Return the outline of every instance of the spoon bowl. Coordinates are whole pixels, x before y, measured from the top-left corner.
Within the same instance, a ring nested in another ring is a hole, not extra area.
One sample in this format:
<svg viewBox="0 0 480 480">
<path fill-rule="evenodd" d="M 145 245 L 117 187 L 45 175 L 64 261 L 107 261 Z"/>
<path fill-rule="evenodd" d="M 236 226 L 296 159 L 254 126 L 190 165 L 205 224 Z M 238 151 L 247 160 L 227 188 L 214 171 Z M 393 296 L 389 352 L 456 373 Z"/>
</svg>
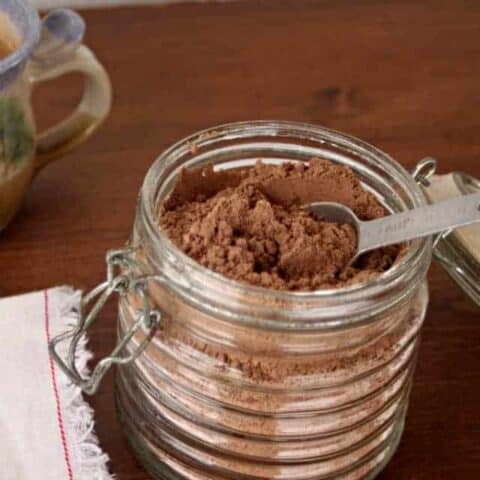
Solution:
<svg viewBox="0 0 480 480">
<path fill-rule="evenodd" d="M 348 264 L 352 265 L 363 252 L 360 252 L 358 246 L 360 238 L 361 226 L 361 222 L 352 210 L 348 206 L 333 202 L 316 202 L 306 206 L 306 209 L 317 218 L 327 222 L 339 224 L 349 224 L 354 228 L 357 234 L 357 251 Z"/>
</svg>

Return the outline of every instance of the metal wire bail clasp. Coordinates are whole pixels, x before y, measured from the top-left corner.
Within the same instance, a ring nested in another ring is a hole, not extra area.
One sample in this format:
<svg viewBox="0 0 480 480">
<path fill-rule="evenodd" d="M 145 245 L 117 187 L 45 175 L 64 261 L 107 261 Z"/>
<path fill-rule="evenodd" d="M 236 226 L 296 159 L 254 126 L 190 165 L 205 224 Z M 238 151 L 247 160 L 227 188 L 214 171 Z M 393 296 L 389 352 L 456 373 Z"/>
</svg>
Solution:
<svg viewBox="0 0 480 480">
<path fill-rule="evenodd" d="M 419 161 L 412 171 L 412 176 L 417 183 L 423 187 L 426 188 L 430 187 L 431 183 L 431 178 L 435 175 L 437 167 L 437 160 L 432 157 L 426 157 Z M 441 240 L 451 232 L 451 229 L 436 235 L 433 239 L 432 248 L 435 249 L 439 241 Z"/>
<path fill-rule="evenodd" d="M 123 365 L 133 361 L 142 353 L 154 335 L 161 316 L 159 311 L 151 310 L 146 289 L 147 278 L 134 278 L 120 272 L 116 273 L 120 266 L 128 266 L 131 249 L 111 251 L 107 255 L 107 280 L 99 285 L 83 297 L 80 307 L 79 322 L 75 328 L 53 338 L 49 345 L 49 350 L 55 362 L 73 383 L 81 388 L 83 392 L 92 395 L 97 391 L 102 379 L 112 365 Z M 142 301 L 142 307 L 139 311 L 135 321 L 125 335 L 119 342 L 110 355 L 99 361 L 89 377 L 79 371 L 76 365 L 76 354 L 78 345 L 87 330 L 96 320 L 98 315 L 109 299 L 115 293 L 124 296 L 128 293 L 139 296 Z M 125 347 L 140 328 L 144 331 L 145 337 L 137 347 L 128 355 L 123 354 Z M 61 344 L 70 340 L 68 348 L 64 350 L 66 362 L 57 350 Z"/>
<path fill-rule="evenodd" d="M 432 157 L 426 157 L 419 161 L 412 171 L 412 176 L 416 182 L 425 187 L 429 187 L 431 177 L 435 174 L 437 166 L 437 160 Z"/>
</svg>

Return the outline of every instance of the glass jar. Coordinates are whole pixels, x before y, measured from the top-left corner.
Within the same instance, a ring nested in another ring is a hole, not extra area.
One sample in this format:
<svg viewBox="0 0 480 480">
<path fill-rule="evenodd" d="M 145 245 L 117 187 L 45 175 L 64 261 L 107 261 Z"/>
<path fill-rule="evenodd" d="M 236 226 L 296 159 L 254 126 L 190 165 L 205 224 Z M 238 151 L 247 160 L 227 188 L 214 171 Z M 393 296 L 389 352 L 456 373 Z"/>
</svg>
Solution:
<svg viewBox="0 0 480 480">
<path fill-rule="evenodd" d="M 174 145 L 159 157 L 148 172 L 139 199 L 133 234 L 128 248 L 108 254 L 108 280 L 84 299 L 84 308 L 99 295 L 98 303 L 87 313 L 77 329 L 54 340 L 50 348 L 60 366 L 89 394 L 95 391 L 104 372 L 113 364 L 118 364 L 116 397 L 119 415 L 133 449 L 154 478 L 202 480 L 233 479 L 373 479 L 394 454 L 402 433 L 428 298 L 426 275 L 432 257 L 432 238 L 411 242 L 407 251 L 392 268 L 374 280 L 345 288 L 305 292 L 278 292 L 235 282 L 203 267 L 177 249 L 158 227 L 159 208 L 183 168 L 211 164 L 219 170 L 252 164 L 260 158 L 265 162 L 306 161 L 317 156 L 351 167 L 366 187 L 393 213 L 425 205 L 426 199 L 415 178 L 428 181 L 422 164 L 412 176 L 385 153 L 357 139 L 319 127 L 293 123 L 271 122 L 234 123 L 202 132 Z M 119 291 L 118 345 L 111 356 L 99 363 L 90 378 L 82 378 L 75 369 L 75 343 L 92 322 L 110 294 Z M 73 337 L 73 344 L 66 364 L 55 352 L 56 343 Z"/>
</svg>

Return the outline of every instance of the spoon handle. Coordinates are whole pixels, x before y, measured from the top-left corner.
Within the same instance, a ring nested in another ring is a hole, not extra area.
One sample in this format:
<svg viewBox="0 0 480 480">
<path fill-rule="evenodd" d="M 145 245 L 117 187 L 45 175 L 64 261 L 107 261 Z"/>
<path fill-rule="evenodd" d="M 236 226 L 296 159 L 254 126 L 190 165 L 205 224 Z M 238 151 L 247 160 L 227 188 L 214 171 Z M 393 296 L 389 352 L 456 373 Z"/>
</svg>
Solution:
<svg viewBox="0 0 480 480">
<path fill-rule="evenodd" d="M 358 252 L 362 253 L 383 246 L 391 245 L 419 238 L 474 223 L 480 222 L 480 193 L 475 193 L 454 198 L 404 212 L 387 216 L 376 220 L 359 223 L 359 239 Z"/>
</svg>

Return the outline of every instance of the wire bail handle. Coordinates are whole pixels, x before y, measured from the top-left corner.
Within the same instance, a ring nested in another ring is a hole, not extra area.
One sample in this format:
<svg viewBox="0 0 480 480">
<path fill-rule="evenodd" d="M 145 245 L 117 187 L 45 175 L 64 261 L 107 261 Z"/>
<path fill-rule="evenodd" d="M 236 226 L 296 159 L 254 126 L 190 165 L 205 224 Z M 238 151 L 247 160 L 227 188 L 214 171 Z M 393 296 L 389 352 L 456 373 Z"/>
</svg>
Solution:
<svg viewBox="0 0 480 480">
<path fill-rule="evenodd" d="M 432 157 L 426 157 L 419 161 L 412 171 L 411 174 L 415 181 L 424 188 L 428 188 L 431 184 L 431 178 L 435 175 L 438 163 L 437 160 Z M 452 229 L 449 229 L 445 231 L 440 233 L 433 237 L 432 249 L 435 249 L 439 242 L 444 238 L 451 233 Z"/>
<path fill-rule="evenodd" d="M 145 349 L 153 337 L 162 315 L 158 310 L 150 308 L 146 286 L 148 282 L 148 277 L 133 278 L 120 272 L 122 267 L 128 267 L 131 263 L 130 255 L 135 250 L 131 248 L 108 252 L 106 257 L 107 271 L 107 280 L 96 287 L 83 297 L 80 304 L 79 321 L 76 327 L 53 338 L 49 345 L 49 350 L 55 362 L 71 381 L 87 394 L 92 395 L 96 393 L 103 378 L 112 365 L 125 365 L 135 360 Z M 76 354 L 79 342 L 88 329 L 97 319 L 100 312 L 111 297 L 115 293 L 124 298 L 128 293 L 141 296 L 143 305 L 137 315 L 136 320 L 116 346 L 110 355 L 100 360 L 89 377 L 83 376 L 78 370 L 76 363 Z M 129 356 L 123 356 L 124 349 L 140 328 L 145 332 L 145 338 Z M 66 362 L 57 351 L 57 345 L 70 340 Z"/>
</svg>

